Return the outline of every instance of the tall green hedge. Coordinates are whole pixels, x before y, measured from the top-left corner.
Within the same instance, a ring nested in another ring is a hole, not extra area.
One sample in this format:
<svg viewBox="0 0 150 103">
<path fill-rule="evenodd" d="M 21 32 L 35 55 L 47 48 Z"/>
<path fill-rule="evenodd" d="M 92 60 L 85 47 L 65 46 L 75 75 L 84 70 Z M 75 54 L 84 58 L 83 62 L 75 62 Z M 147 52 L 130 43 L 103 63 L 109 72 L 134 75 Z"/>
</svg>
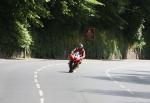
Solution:
<svg viewBox="0 0 150 103">
<path fill-rule="evenodd" d="M 97 59 L 120 59 L 125 58 L 125 56 L 128 46 L 126 42 L 123 38 L 121 32 L 117 32 L 115 33 L 111 31 L 100 31 L 96 30 L 95 35 L 95 39 L 93 40 L 86 40 L 84 37 L 84 36 L 83 32 L 77 31 L 67 31 L 66 29 L 66 32 L 60 31 L 54 32 L 53 30 L 53 33 L 49 33 L 49 29 L 47 32 L 42 32 L 42 30 L 39 30 L 38 33 L 36 32 L 33 33 L 34 38 L 36 38 L 34 42 L 33 51 L 32 50 L 33 57 L 46 58 L 53 58 L 66 59 L 68 54 L 69 54 L 76 46 L 77 48 L 79 43 L 83 43 L 86 51 L 86 58 Z"/>
</svg>

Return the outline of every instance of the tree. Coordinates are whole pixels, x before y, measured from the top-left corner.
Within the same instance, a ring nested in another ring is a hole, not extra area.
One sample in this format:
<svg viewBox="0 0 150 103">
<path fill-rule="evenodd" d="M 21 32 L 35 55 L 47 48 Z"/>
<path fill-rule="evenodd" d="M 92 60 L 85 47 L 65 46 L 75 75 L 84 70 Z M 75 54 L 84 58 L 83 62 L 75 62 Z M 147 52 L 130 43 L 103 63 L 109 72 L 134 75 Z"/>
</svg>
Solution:
<svg viewBox="0 0 150 103">
<path fill-rule="evenodd" d="M 41 18 L 50 18 L 50 12 L 47 10 L 46 5 L 48 1 L 31 0 L 27 0 L 19 1 L 18 0 L 6 1 L 3 0 L 0 5 L 1 8 L 0 13 L 0 21 L 3 25 L 0 27 L 5 29 L 0 30 L 1 34 L 1 46 L 0 44 L 1 51 L 7 51 L 6 53 L 11 51 L 10 55 L 14 54 L 12 53 L 19 50 L 25 48 L 29 50 L 30 48 L 31 43 L 32 39 L 30 32 L 31 28 L 30 28 L 31 26 L 29 25 L 35 25 L 41 27 L 43 27 L 43 25 L 41 21 Z M 10 50 L 6 50 L 7 48 L 12 49 Z M 8 40 L 9 39 L 11 40 Z M 13 46 L 10 46 L 11 45 Z"/>
</svg>

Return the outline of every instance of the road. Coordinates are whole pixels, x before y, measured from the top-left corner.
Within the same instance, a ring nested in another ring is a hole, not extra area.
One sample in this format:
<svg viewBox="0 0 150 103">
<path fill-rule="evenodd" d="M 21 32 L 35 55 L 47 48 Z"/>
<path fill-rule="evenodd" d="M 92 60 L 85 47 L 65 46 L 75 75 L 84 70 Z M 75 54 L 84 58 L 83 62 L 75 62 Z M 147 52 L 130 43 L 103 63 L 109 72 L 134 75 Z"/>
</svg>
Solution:
<svg viewBox="0 0 150 103">
<path fill-rule="evenodd" d="M 68 64 L 67 66 L 68 61 L 64 60 L 33 59 L 25 60 L 16 60 L 0 59 L 0 103 L 150 103 L 150 61 L 143 60 L 137 61 L 139 60 L 123 60 L 113 61 L 91 60 L 84 60 L 80 67 L 76 73 L 68 73 Z"/>
</svg>

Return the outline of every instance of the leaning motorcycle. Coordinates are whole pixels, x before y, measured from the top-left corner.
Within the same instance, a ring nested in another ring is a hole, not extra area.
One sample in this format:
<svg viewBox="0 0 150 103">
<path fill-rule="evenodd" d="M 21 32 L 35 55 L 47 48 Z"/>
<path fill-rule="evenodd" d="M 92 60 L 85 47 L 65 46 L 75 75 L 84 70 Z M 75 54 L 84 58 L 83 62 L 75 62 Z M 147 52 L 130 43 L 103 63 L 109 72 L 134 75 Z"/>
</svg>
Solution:
<svg viewBox="0 0 150 103">
<path fill-rule="evenodd" d="M 74 72 L 75 68 L 76 70 L 78 66 L 79 68 L 79 64 L 81 60 L 81 58 L 79 52 L 75 52 L 77 53 L 70 54 L 69 57 L 70 60 L 69 65 L 69 73 L 70 73 Z"/>
</svg>

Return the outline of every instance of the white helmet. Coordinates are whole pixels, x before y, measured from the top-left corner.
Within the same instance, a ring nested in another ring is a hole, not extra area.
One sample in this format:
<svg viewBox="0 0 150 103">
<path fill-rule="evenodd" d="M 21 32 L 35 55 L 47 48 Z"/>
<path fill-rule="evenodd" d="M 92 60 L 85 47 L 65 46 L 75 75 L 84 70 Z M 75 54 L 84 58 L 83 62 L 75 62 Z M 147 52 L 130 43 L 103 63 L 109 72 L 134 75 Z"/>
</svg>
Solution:
<svg viewBox="0 0 150 103">
<path fill-rule="evenodd" d="M 79 46 L 81 48 L 83 48 L 84 47 L 82 43 L 80 43 Z"/>
</svg>

